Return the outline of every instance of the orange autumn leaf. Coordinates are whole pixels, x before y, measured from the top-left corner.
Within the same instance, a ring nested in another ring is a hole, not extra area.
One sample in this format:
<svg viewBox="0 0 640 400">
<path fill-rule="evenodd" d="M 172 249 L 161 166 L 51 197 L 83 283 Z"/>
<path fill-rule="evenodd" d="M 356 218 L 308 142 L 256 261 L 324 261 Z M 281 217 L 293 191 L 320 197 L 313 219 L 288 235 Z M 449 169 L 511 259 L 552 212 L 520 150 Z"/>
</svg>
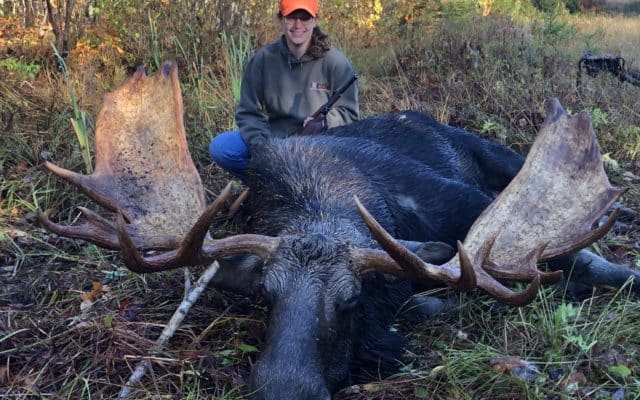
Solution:
<svg viewBox="0 0 640 400">
<path fill-rule="evenodd" d="M 81 299 L 84 301 L 88 301 L 95 302 L 100 296 L 103 290 L 103 285 L 99 282 L 93 281 L 92 284 L 92 288 L 90 292 L 86 292 L 81 295 Z"/>
</svg>

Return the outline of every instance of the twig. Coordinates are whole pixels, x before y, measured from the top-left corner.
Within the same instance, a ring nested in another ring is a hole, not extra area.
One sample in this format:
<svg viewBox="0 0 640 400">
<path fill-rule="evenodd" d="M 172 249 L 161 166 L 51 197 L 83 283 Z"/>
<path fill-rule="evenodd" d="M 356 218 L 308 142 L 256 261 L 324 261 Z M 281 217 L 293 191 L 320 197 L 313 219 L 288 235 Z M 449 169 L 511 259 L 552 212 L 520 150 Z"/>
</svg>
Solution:
<svg viewBox="0 0 640 400">
<path fill-rule="evenodd" d="M 229 208 L 229 213 L 228 211 L 227 219 L 232 219 L 235 215 L 241 206 L 242 204 L 247 198 L 249 194 L 249 189 L 247 188 L 243 190 L 243 191 L 233 203 Z"/>
<path fill-rule="evenodd" d="M 175 312 L 152 348 L 149 354 L 152 357 L 159 353 L 167 342 L 173 335 L 190 309 L 197 300 L 204 289 L 219 269 L 218 261 L 214 261 L 205 271 L 201 276 L 195 285 L 188 293 Z M 150 357 L 139 362 L 131 376 L 120 392 L 118 398 L 126 398 L 131 394 L 133 386 L 139 383 L 146 373 L 150 365 Z"/>
</svg>

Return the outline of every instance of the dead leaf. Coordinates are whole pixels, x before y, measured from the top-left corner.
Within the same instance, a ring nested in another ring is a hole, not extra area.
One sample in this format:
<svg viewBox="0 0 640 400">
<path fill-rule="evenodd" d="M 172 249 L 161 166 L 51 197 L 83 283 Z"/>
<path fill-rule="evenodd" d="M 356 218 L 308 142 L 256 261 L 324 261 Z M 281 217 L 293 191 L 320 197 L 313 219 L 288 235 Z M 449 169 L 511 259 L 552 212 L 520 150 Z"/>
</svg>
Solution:
<svg viewBox="0 0 640 400">
<path fill-rule="evenodd" d="M 581 372 L 575 372 L 570 374 L 566 377 L 560 382 L 560 386 L 566 391 L 572 393 L 576 391 L 579 386 L 584 386 L 588 383 L 586 376 Z"/>
<path fill-rule="evenodd" d="M 89 309 L 94 303 L 93 301 L 86 299 L 82 301 L 80 305 L 80 310 L 83 312 Z"/>
<path fill-rule="evenodd" d="M 137 319 L 139 312 L 143 309 L 141 305 L 130 302 L 127 298 L 121 304 L 119 310 L 119 316 L 124 319 L 128 321 L 133 321 Z"/>
<path fill-rule="evenodd" d="M 35 392 L 38 392 L 39 390 L 36 384 L 36 378 L 30 375 L 29 375 L 21 377 L 16 377 L 15 382 Z"/>
<path fill-rule="evenodd" d="M 523 381 L 533 381 L 538 377 L 540 373 L 537 367 L 533 364 L 527 361 L 514 356 L 507 356 L 503 357 L 499 357 L 495 358 L 490 361 L 491 367 L 495 370 L 502 373 L 508 374 Z"/>
<path fill-rule="evenodd" d="M 7 235 L 13 239 L 18 239 L 28 237 L 28 233 L 22 230 L 18 229 L 12 229 L 5 233 L 7 233 Z"/>
<path fill-rule="evenodd" d="M 26 160 L 23 160 L 8 170 L 7 177 L 10 179 L 17 179 L 23 175 L 29 170 L 29 166 Z"/>
<path fill-rule="evenodd" d="M 93 327 L 93 324 L 89 322 L 85 321 L 75 324 L 74 327 L 76 329 L 82 329 L 89 328 Z"/>
<path fill-rule="evenodd" d="M 101 295 L 103 291 L 103 285 L 99 282 L 93 281 L 92 284 L 92 288 L 90 292 L 86 292 L 81 295 L 81 299 L 83 300 L 83 304 L 86 301 L 95 302 Z"/>
</svg>

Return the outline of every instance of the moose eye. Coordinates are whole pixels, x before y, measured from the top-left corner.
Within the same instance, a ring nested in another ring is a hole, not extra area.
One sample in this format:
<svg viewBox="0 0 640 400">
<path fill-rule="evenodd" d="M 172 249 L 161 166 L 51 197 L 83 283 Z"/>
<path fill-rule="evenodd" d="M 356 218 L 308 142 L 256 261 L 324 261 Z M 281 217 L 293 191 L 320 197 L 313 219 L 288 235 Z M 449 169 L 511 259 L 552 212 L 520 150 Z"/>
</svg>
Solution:
<svg viewBox="0 0 640 400">
<path fill-rule="evenodd" d="M 261 289 L 261 294 L 264 299 L 268 305 L 271 305 L 273 303 L 274 297 L 272 293 L 268 290 L 266 288 L 264 285 L 262 285 L 260 291 Z"/>
<path fill-rule="evenodd" d="M 338 301 L 336 304 L 336 311 L 339 313 L 344 313 L 353 310 L 358 303 L 359 299 L 359 295 L 355 295 L 344 301 Z"/>
</svg>

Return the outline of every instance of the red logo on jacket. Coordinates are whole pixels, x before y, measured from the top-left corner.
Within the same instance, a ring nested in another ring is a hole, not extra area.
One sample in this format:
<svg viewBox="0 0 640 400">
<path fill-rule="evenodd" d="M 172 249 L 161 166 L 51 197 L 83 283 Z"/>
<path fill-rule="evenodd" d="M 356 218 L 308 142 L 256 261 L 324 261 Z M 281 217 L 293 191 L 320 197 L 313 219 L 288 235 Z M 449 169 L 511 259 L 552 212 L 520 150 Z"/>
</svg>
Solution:
<svg viewBox="0 0 640 400">
<path fill-rule="evenodd" d="M 328 90 L 329 88 L 329 84 L 324 82 L 311 82 L 310 87 L 310 89 L 315 90 Z"/>
</svg>

